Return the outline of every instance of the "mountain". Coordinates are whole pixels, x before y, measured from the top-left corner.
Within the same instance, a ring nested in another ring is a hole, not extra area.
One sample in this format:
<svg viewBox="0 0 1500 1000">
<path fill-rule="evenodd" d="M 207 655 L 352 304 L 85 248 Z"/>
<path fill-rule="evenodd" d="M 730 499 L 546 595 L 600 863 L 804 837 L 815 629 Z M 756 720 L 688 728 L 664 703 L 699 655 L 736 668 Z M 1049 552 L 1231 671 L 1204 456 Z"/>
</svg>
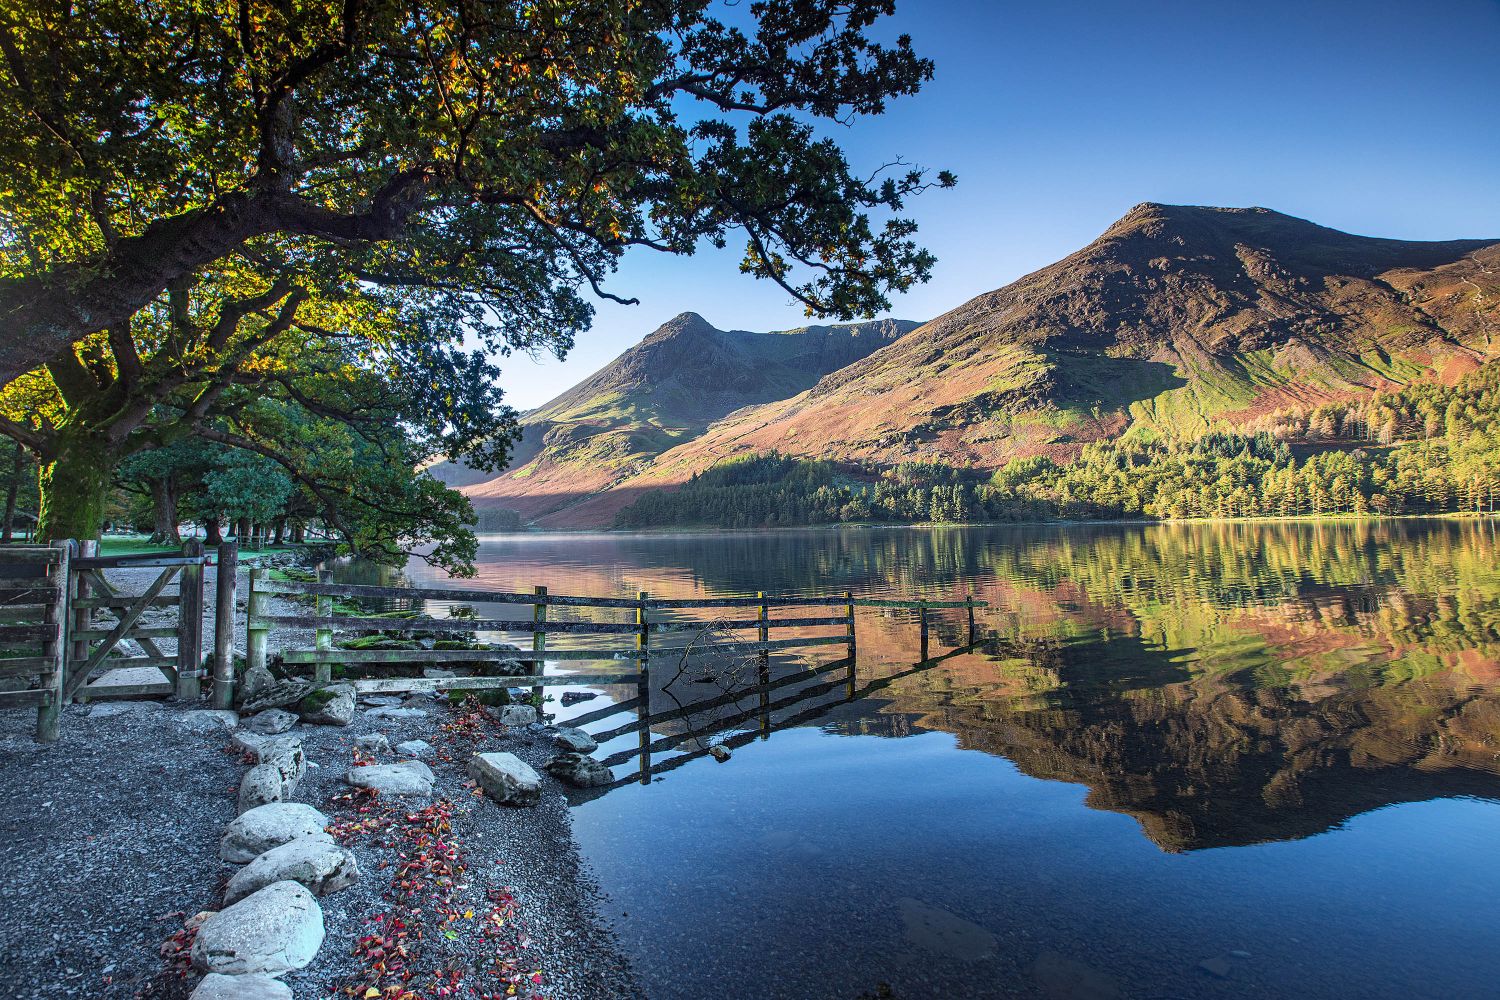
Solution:
<svg viewBox="0 0 1500 1000">
<path fill-rule="evenodd" d="M 1036 454 L 1067 462 L 1089 442 L 1137 431 L 1175 436 L 1243 426 L 1278 410 L 1357 396 L 1419 380 L 1452 382 L 1500 354 L 1500 240 L 1412 242 L 1351 235 L 1263 208 L 1221 208 L 1148 204 L 1136 206 L 1088 247 L 911 330 L 797 391 L 763 385 L 759 404 L 736 409 L 711 397 L 693 414 L 701 420 L 722 412 L 706 430 L 694 425 L 612 452 L 610 472 L 587 480 L 592 489 L 555 490 L 543 527 L 600 527 L 644 491 L 673 486 L 729 457 L 768 452 L 875 467 L 919 459 L 988 470 Z M 574 404 L 603 397 L 634 352 L 654 353 L 651 342 L 702 323 L 688 313 L 535 416 L 553 434 L 571 433 L 570 425 L 550 422 Z M 692 368 L 694 385 L 704 386 L 734 370 L 734 360 L 715 358 L 713 381 Z M 532 476 L 541 468 L 528 464 L 506 478 Z M 491 484 L 467 489 L 478 502 Z"/>
<path fill-rule="evenodd" d="M 821 377 L 852 364 L 918 326 L 915 322 L 896 320 L 804 328 L 766 333 L 718 330 L 696 313 L 687 312 L 675 317 L 586 380 L 522 418 L 523 434 L 508 472 L 493 479 L 447 462 L 432 471 L 467 494 L 481 512 L 498 507 L 516 510 L 527 520 L 538 520 L 611 487 L 646 468 L 660 454 L 696 437 L 715 421 L 739 409 L 794 396 L 813 386 Z"/>
</svg>

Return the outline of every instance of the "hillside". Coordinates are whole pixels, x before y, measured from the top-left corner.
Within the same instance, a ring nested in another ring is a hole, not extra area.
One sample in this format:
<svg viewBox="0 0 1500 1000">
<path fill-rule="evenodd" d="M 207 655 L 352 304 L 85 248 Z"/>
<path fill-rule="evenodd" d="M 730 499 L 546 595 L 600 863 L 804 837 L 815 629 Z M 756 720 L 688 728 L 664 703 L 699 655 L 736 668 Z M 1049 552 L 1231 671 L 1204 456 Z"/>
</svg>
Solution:
<svg viewBox="0 0 1500 1000">
<path fill-rule="evenodd" d="M 896 320 L 806 328 L 768 333 L 718 330 L 696 313 L 686 312 L 669 321 L 588 379 L 522 418 L 523 434 L 509 471 L 498 477 L 484 477 L 450 464 L 433 471 L 471 497 L 477 509 L 502 508 L 517 510 L 528 520 L 542 517 L 607 488 L 647 467 L 656 456 L 701 434 L 711 423 L 741 408 L 795 396 L 811 387 L 819 378 L 859 360 L 919 325 L 913 322 Z"/>
<path fill-rule="evenodd" d="M 1283 408 L 1311 406 L 1422 380 L 1452 383 L 1500 352 L 1500 240 L 1409 242 L 1350 235 L 1262 208 L 1230 209 L 1142 204 L 1076 254 L 954 309 L 790 398 L 739 411 L 617 485 L 617 493 L 593 498 L 549 522 L 558 527 L 604 526 L 636 494 L 680 482 L 728 457 L 767 452 L 884 467 L 911 460 L 935 460 L 978 469 L 997 469 L 1016 457 L 1038 456 L 1068 462 L 1089 442 L 1117 438 L 1133 428 L 1169 436 L 1195 436 L 1216 427 L 1238 427 Z"/>
</svg>

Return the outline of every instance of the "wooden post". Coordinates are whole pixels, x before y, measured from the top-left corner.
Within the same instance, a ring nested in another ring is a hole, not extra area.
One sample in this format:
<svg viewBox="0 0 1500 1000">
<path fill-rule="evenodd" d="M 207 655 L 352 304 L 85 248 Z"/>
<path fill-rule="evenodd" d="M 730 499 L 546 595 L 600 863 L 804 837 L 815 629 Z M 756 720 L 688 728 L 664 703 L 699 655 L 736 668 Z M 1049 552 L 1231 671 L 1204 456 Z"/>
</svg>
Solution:
<svg viewBox="0 0 1500 1000">
<path fill-rule="evenodd" d="M 920 601 L 919 606 L 920 634 L 920 661 L 927 661 L 929 654 L 929 629 L 927 613 L 927 606 L 925 601 Z"/>
<path fill-rule="evenodd" d="M 327 626 L 321 625 L 315 629 L 315 650 L 320 651 L 330 651 L 332 647 L 332 635 L 331 622 L 333 611 L 333 599 L 331 595 L 319 593 L 316 597 L 316 613 L 319 618 L 330 620 Z M 314 681 L 319 684 L 327 684 L 331 679 L 331 662 L 319 662 L 314 665 Z M 319 584 L 332 584 L 332 572 L 327 570 L 319 570 L 317 575 Z"/>
<path fill-rule="evenodd" d="M 852 701 L 855 696 L 855 687 L 856 677 L 855 670 L 856 648 L 855 609 L 852 591 L 844 591 L 847 622 L 847 656 L 848 660 L 847 697 Z"/>
<path fill-rule="evenodd" d="M 65 666 L 64 689 L 67 690 L 67 669 L 72 666 L 81 665 L 88 661 L 91 643 L 85 638 L 75 638 L 79 633 L 92 627 L 93 609 L 78 607 L 77 602 L 90 596 L 91 586 L 86 573 L 72 566 L 72 559 L 80 557 L 87 558 L 97 556 L 99 543 L 95 540 L 82 540 L 75 543 L 70 555 L 70 587 L 68 593 L 71 608 L 71 626 L 73 638 L 69 644 L 69 650 Z"/>
<path fill-rule="evenodd" d="M 976 642 L 975 606 L 972 591 L 966 595 L 966 604 L 968 631 L 968 645 L 973 646 Z"/>
<path fill-rule="evenodd" d="M 649 747 L 651 742 L 650 715 L 649 638 L 647 608 L 648 594 L 645 590 L 637 593 L 638 604 L 636 614 L 636 647 L 638 655 L 638 682 L 639 718 L 640 784 L 649 784 L 651 777 L 651 768 Z"/>
<path fill-rule="evenodd" d="M 770 734 L 770 689 L 769 650 L 762 648 L 758 654 L 758 666 L 757 677 L 759 688 L 761 739 L 768 739 Z M 756 593 L 759 600 L 757 618 L 760 623 L 758 633 L 760 643 L 764 646 L 769 640 L 768 609 L 764 591 Z"/>
<path fill-rule="evenodd" d="M 234 671 L 233 667 L 234 629 L 236 614 L 236 583 L 238 544 L 234 542 L 222 542 L 217 548 L 215 627 L 214 638 L 214 666 L 212 698 L 214 708 L 224 710 L 231 708 L 233 701 Z"/>
<path fill-rule="evenodd" d="M 63 683 L 68 647 L 68 627 L 67 603 L 72 542 L 63 541 L 54 543 L 57 554 L 57 563 L 53 564 L 49 582 L 55 591 L 55 597 L 47 606 L 44 623 L 55 626 L 54 634 L 43 642 L 43 658 L 49 663 L 40 671 L 39 687 L 45 692 L 42 703 L 38 706 L 36 736 L 37 741 L 46 743 L 56 741 L 59 734 L 60 711 L 63 695 Z"/>
<path fill-rule="evenodd" d="M 196 564 L 184 566 L 178 575 L 179 593 L 178 607 L 179 611 L 176 692 L 177 699 L 185 701 L 196 700 L 201 696 L 202 632 L 202 612 L 204 575 L 202 562 L 203 546 L 200 540 L 193 538 L 183 543 L 182 553 L 185 558 L 201 560 Z"/>
<path fill-rule="evenodd" d="M 545 623 L 547 619 L 547 604 L 539 600 L 533 607 L 533 623 Z M 532 696 L 540 721 L 544 702 L 544 688 L 539 685 L 532 688 Z M 546 646 L 546 634 L 543 630 L 533 631 L 533 652 L 542 653 Z M 534 660 L 533 671 L 535 675 L 541 675 L 544 671 L 543 658 L 539 656 Z M 546 598 L 548 594 L 548 587 L 539 585 L 534 587 L 534 594 L 540 598 Z"/>
<path fill-rule="evenodd" d="M 264 594 L 258 590 L 257 584 L 263 571 L 257 566 L 251 566 L 248 577 L 246 641 L 247 670 L 265 670 L 267 657 L 267 627 L 258 620 L 264 615 Z"/>
</svg>

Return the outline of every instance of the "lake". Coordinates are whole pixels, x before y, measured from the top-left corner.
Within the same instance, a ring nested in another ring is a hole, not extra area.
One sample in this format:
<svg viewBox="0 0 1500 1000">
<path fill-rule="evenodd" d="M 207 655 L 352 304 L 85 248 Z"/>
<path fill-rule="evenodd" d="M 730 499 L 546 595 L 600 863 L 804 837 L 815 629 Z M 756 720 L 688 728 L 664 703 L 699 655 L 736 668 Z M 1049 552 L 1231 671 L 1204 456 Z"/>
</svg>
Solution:
<svg viewBox="0 0 1500 1000">
<path fill-rule="evenodd" d="M 684 597 L 853 591 L 864 597 L 982 598 L 981 645 L 967 650 L 962 613 L 938 616 L 929 663 L 919 666 L 916 612 L 861 608 L 856 668 L 781 686 L 763 716 L 757 698 L 652 730 L 690 738 L 655 759 L 652 780 L 576 797 L 573 829 L 607 896 L 610 919 L 653 1000 L 864 998 L 1482 997 L 1500 995 L 1500 532 L 1493 520 L 827 530 L 669 535 L 486 536 L 477 583 L 511 591 L 545 583 L 554 594 Z M 775 663 L 778 679 L 843 654 L 829 647 Z M 669 762 L 715 741 L 733 748 L 723 764 L 701 753 L 674 767 Z M 631 734 L 603 745 L 599 757 L 637 747 Z M 562 718 L 599 708 L 600 699 L 556 709 Z M 414 563 L 407 576 L 427 584 L 438 575 Z M 683 677 L 674 696 L 688 702 L 696 677 Z M 604 697 L 633 698 L 635 687 L 599 689 Z"/>
</svg>

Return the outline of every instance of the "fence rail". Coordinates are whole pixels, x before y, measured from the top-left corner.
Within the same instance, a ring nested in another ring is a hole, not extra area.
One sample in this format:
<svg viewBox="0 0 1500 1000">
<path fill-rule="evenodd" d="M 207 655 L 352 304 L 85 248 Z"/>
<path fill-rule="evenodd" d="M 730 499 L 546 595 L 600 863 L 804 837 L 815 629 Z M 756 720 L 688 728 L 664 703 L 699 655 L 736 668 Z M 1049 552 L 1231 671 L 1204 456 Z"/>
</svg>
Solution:
<svg viewBox="0 0 1500 1000">
<path fill-rule="evenodd" d="M 48 546 L 7 546 L 0 550 L 0 610 L 5 624 L 0 625 L 0 678 L 20 683 L 21 688 L 0 692 L 0 707 L 33 707 L 37 708 L 36 739 L 45 743 L 58 739 L 66 657 L 67 595 L 72 544 L 64 542 Z"/>
</svg>

